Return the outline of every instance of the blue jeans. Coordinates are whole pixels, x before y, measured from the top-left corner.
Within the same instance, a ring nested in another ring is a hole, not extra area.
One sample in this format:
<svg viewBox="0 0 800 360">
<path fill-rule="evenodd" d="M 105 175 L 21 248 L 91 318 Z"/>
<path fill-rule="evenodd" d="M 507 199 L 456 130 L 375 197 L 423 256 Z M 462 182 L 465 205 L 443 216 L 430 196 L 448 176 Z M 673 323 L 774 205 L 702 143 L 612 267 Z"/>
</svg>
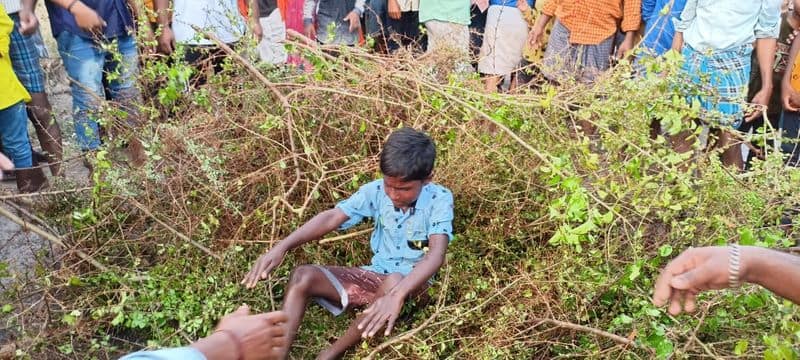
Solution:
<svg viewBox="0 0 800 360">
<path fill-rule="evenodd" d="M 0 110 L 0 140 L 2 143 L 3 153 L 10 157 L 16 168 L 27 168 L 32 167 L 32 158 L 31 145 L 28 136 L 27 128 L 28 120 L 25 102 L 21 101 L 5 109 Z"/>
<path fill-rule="evenodd" d="M 105 46 L 63 30 L 56 38 L 58 49 L 68 75 L 71 79 L 71 85 L 75 128 L 78 144 L 83 151 L 97 149 L 100 145 L 100 127 L 96 120 L 96 114 L 102 102 L 106 99 L 104 83 L 108 85 L 108 90 L 111 100 L 127 103 L 138 98 L 139 94 L 135 81 L 138 70 L 138 56 L 134 37 L 127 35 L 110 39 Z"/>
</svg>

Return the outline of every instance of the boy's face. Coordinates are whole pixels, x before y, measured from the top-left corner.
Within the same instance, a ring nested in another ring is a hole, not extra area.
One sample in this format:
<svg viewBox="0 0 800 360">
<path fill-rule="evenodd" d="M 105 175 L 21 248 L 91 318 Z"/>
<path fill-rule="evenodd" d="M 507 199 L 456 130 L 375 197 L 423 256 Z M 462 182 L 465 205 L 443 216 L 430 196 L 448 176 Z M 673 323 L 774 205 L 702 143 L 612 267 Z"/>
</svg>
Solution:
<svg viewBox="0 0 800 360">
<path fill-rule="evenodd" d="M 394 206 L 405 210 L 416 201 L 424 185 L 430 181 L 430 177 L 424 180 L 417 180 L 405 181 L 398 177 L 384 176 L 384 191 L 391 200 Z"/>
</svg>

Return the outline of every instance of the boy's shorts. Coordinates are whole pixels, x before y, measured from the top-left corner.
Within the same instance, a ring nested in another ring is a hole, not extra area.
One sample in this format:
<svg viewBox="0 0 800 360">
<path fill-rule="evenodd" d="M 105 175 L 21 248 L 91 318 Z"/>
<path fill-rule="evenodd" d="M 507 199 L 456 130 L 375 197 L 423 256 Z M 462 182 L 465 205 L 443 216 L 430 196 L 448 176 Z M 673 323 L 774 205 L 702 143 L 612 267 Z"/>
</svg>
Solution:
<svg viewBox="0 0 800 360">
<path fill-rule="evenodd" d="M 14 22 L 14 28 L 11 34 L 10 53 L 11 62 L 15 73 L 22 84 L 31 93 L 45 93 L 45 75 L 39 62 L 39 53 L 36 44 L 35 36 L 40 36 L 37 34 L 26 36 L 22 35 L 19 31 L 19 15 L 16 13 L 10 15 Z"/>
<path fill-rule="evenodd" d="M 336 316 L 350 309 L 360 308 L 369 305 L 377 299 L 380 286 L 390 274 L 382 274 L 356 267 L 324 266 L 315 265 L 329 280 L 339 294 L 340 298 L 341 306 L 324 298 L 315 298 L 315 301 Z M 411 295 L 412 298 L 424 296 L 429 285 L 427 282 Z"/>
</svg>

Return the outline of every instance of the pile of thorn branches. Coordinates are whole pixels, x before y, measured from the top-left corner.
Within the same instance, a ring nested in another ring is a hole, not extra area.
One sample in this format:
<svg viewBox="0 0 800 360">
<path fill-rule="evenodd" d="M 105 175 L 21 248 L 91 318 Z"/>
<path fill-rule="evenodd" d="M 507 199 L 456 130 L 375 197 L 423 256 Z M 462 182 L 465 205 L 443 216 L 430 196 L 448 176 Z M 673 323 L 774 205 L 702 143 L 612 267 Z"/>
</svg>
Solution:
<svg viewBox="0 0 800 360">
<path fill-rule="evenodd" d="M 452 60 L 404 53 L 387 58 L 356 48 L 320 48 L 294 41 L 290 48 L 312 66 L 305 70 L 260 66 L 232 52 L 223 71 L 202 87 L 188 92 L 176 91 L 189 70 L 183 64 L 148 59 L 141 81 L 153 92 L 141 107 L 149 121 L 136 131 L 148 159 L 142 167 L 131 166 L 112 145 L 94 156 L 95 173 L 92 191 L 61 194 L 38 211 L 64 247 L 55 257 L 58 264 L 8 289 L 8 326 L 16 330 L 19 352 L 34 358 L 104 358 L 147 346 L 176 346 L 208 334 L 220 317 L 244 302 L 259 312 L 279 309 L 288 273 L 296 265 L 307 263 L 355 266 L 369 262 L 369 225 L 296 249 L 270 279 L 251 292 L 238 284 L 254 259 L 305 221 L 353 193 L 361 185 L 380 176 L 376 156 L 389 133 L 401 125 L 425 130 L 439 147 L 434 180 L 452 189 L 456 200 L 455 239 L 449 248 L 447 262 L 430 291 L 432 303 L 408 305 L 394 335 L 366 343 L 347 354 L 351 358 L 498 359 L 573 357 L 623 358 L 757 356 L 795 350 L 797 310 L 761 289 L 748 288 L 705 295 L 698 314 L 672 317 L 650 303 L 650 291 L 656 271 L 684 248 L 731 241 L 777 247 L 789 246 L 789 235 L 779 226 L 781 217 L 791 216 L 800 177 L 769 145 L 745 176 L 721 167 L 716 152 L 673 153 L 664 137 L 650 138 L 650 122 L 657 118 L 672 133 L 693 126 L 685 119 L 697 116 L 697 108 L 678 94 L 680 60 L 672 57 L 644 62 L 649 75 L 631 76 L 631 66 L 624 63 L 593 86 L 572 83 L 557 86 L 536 80 L 505 94 L 485 94 L 478 76 L 451 73 Z M 346 329 L 351 317 L 334 318 L 312 305 L 290 356 L 299 360 L 312 357 Z M 742 139 L 765 142 L 775 134 L 742 135 Z M 598 132 L 587 137 L 576 125 L 590 123 Z"/>
</svg>

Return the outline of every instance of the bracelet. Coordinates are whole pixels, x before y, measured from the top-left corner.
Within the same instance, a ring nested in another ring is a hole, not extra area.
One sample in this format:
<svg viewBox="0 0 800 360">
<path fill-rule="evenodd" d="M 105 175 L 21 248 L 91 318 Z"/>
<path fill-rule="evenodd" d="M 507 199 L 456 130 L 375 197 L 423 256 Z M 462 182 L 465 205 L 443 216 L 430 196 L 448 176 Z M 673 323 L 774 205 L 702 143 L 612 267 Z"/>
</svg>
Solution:
<svg viewBox="0 0 800 360">
<path fill-rule="evenodd" d="M 231 331 L 227 329 L 218 329 L 213 332 L 216 333 L 223 333 L 227 335 L 228 337 L 232 339 L 236 346 L 237 350 L 238 357 L 234 358 L 239 360 L 243 360 L 244 358 L 243 346 L 239 338 Z"/>
<path fill-rule="evenodd" d="M 739 274 L 740 270 L 740 256 L 741 250 L 739 244 L 731 244 L 729 248 L 729 269 L 728 286 L 731 288 L 737 288 L 740 284 Z"/>
<path fill-rule="evenodd" d="M 71 13 L 71 11 L 72 7 L 80 0 L 73 0 L 66 8 L 67 11 Z"/>
</svg>

